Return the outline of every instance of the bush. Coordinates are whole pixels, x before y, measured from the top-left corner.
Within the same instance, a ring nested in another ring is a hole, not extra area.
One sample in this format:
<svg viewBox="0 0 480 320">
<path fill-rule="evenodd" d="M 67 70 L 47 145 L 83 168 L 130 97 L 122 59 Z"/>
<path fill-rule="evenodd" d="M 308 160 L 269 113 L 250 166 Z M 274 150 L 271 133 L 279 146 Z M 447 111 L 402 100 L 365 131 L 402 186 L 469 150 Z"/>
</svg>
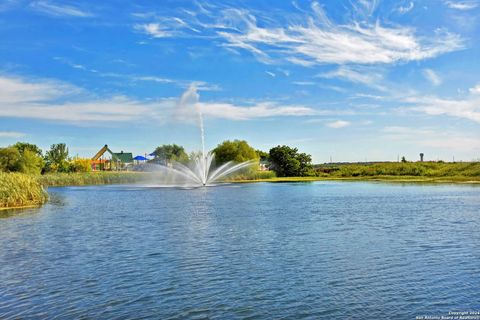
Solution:
<svg viewBox="0 0 480 320">
<path fill-rule="evenodd" d="M 92 170 L 91 166 L 90 159 L 78 158 L 76 158 L 71 161 L 70 162 L 69 167 L 69 171 L 72 172 L 91 172 Z"/>
</svg>

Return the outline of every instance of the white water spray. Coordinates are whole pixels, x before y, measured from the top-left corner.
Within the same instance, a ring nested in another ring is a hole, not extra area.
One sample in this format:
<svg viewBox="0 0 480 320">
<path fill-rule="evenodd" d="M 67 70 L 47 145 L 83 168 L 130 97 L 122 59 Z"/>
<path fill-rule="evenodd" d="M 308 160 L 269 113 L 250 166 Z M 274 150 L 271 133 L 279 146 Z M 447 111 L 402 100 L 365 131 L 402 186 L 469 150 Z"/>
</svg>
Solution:
<svg viewBox="0 0 480 320">
<path fill-rule="evenodd" d="M 194 155 L 188 166 L 178 162 L 173 162 L 171 166 L 163 165 L 159 165 L 159 169 L 163 173 L 175 184 L 204 186 L 218 182 L 231 174 L 254 164 L 254 161 L 248 161 L 236 164 L 232 162 L 228 162 L 215 169 L 212 168 L 215 155 L 210 152 L 207 153 L 205 147 L 205 133 L 202 113 L 199 102 L 199 96 L 196 88 L 193 84 L 182 95 L 177 106 L 178 116 L 184 120 L 192 119 L 190 116 L 193 108 L 195 109 L 198 119 L 198 124 L 200 131 L 202 149 L 200 154 Z"/>
</svg>

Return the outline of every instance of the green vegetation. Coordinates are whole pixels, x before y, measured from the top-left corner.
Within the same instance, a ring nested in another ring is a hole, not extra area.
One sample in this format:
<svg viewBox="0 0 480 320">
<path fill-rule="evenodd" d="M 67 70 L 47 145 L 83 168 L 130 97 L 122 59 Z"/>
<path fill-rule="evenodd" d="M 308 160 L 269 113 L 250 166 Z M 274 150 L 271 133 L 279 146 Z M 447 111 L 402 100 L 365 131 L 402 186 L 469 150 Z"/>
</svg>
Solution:
<svg viewBox="0 0 480 320">
<path fill-rule="evenodd" d="M 65 143 L 60 143 L 58 144 L 53 144 L 50 150 L 46 152 L 45 159 L 46 162 L 45 167 L 45 172 L 71 172 L 68 160 L 68 155 L 69 151 Z"/>
<path fill-rule="evenodd" d="M 4 209 L 16 207 L 23 207 L 38 206 L 46 202 L 48 198 L 48 196 L 38 179 L 38 176 L 19 173 L 8 173 L 0 172 L 0 209 Z"/>
<path fill-rule="evenodd" d="M 39 174 L 43 167 L 43 159 L 36 153 L 26 148 L 20 150 L 13 146 L 8 147 L 0 149 L 0 171 L 7 172 L 18 172 L 30 174 Z"/>
<path fill-rule="evenodd" d="M 363 177 L 386 176 L 392 176 L 396 177 L 400 176 L 423 177 L 459 177 L 480 178 L 480 162 L 451 163 L 437 162 L 396 162 L 392 163 L 353 164 L 329 165 L 320 165 L 315 168 L 318 177 Z"/>
<path fill-rule="evenodd" d="M 311 156 L 305 153 L 299 153 L 297 148 L 293 148 L 283 145 L 285 146 L 278 146 L 271 149 L 269 153 L 269 160 L 271 163 L 272 169 L 276 172 L 277 176 L 281 177 L 300 176 L 298 177 L 306 176 L 310 176 L 315 175 L 312 168 L 311 161 Z"/>
<path fill-rule="evenodd" d="M 84 172 L 82 173 L 49 173 L 38 177 L 41 184 L 47 187 L 50 186 L 68 186 L 89 185 L 135 183 L 144 180 L 147 176 L 147 174 L 139 172 Z"/>
<path fill-rule="evenodd" d="M 213 151 L 215 154 L 215 160 L 218 165 L 231 161 L 239 163 L 251 160 L 259 161 L 259 156 L 255 150 L 246 141 L 242 140 L 233 140 L 235 141 L 226 140 L 217 146 Z"/>
<path fill-rule="evenodd" d="M 337 164 L 327 164 L 315 166 L 315 176 L 293 177 L 263 178 L 258 179 L 255 181 L 276 182 L 301 182 L 323 180 L 369 180 L 399 182 L 421 182 L 444 183 L 480 183 L 480 162 L 445 163 L 443 162 L 398 162 L 393 163 Z M 245 178 L 243 179 L 236 179 L 236 181 L 252 181 L 249 179 Z"/>
<path fill-rule="evenodd" d="M 153 153 L 155 157 L 154 162 L 160 162 L 166 164 L 174 161 L 183 163 L 188 162 L 189 158 L 183 147 L 175 144 L 168 145 L 164 145 L 157 147 Z"/>
</svg>

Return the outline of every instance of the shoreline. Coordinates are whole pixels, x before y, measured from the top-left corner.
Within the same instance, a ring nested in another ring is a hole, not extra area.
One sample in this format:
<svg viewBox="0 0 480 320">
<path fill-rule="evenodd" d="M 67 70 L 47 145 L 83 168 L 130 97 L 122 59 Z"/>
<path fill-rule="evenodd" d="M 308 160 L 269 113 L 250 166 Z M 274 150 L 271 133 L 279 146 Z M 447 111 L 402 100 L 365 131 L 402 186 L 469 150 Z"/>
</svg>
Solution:
<svg viewBox="0 0 480 320">
<path fill-rule="evenodd" d="M 297 182 L 333 181 L 344 181 L 373 182 L 383 182 L 406 183 L 422 183 L 445 184 L 466 184 L 471 185 L 480 184 L 480 178 L 476 179 L 473 177 L 452 177 L 435 177 L 397 176 L 370 176 L 372 177 L 363 176 L 361 177 L 280 177 L 264 179 L 258 179 L 250 180 L 246 179 L 236 180 L 230 180 L 227 182 L 236 183 L 250 183 L 267 182 L 274 183 Z"/>
</svg>

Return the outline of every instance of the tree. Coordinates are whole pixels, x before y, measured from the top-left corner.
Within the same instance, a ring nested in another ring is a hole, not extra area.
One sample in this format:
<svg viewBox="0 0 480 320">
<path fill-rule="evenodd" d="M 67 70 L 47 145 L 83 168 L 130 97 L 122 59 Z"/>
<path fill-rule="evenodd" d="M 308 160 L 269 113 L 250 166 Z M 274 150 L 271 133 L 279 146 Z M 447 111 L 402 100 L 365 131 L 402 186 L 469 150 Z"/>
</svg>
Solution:
<svg viewBox="0 0 480 320">
<path fill-rule="evenodd" d="M 62 172 L 68 172 L 69 168 L 68 161 L 67 162 L 69 152 L 67 147 L 65 143 L 60 143 L 58 144 L 53 144 L 50 149 L 50 150 L 46 152 L 45 161 L 46 159 L 46 167 L 47 171 Z"/>
<path fill-rule="evenodd" d="M 69 171 L 76 172 L 88 172 L 92 171 L 90 160 L 90 159 L 79 158 L 77 157 L 70 161 L 69 166 Z"/>
<path fill-rule="evenodd" d="M 0 149 L 0 171 L 9 172 L 19 172 L 31 174 L 38 174 L 41 172 L 44 163 L 42 158 L 34 152 L 26 148 L 21 151 L 15 147 L 11 146 L 9 147 Z"/>
<path fill-rule="evenodd" d="M 38 153 L 27 148 L 22 152 L 21 153 L 21 157 L 19 165 L 19 171 L 24 173 L 31 174 L 40 174 L 44 166 L 44 161 L 42 157 L 38 155 Z"/>
<path fill-rule="evenodd" d="M 269 153 L 261 150 L 256 150 L 256 152 L 261 162 L 262 161 L 269 161 Z"/>
<path fill-rule="evenodd" d="M 259 156 L 255 150 L 246 141 L 242 140 L 236 140 L 232 141 L 226 140 L 217 146 L 213 151 L 215 155 L 216 163 L 220 165 L 227 162 L 231 161 L 240 163 L 251 160 L 259 160 Z"/>
<path fill-rule="evenodd" d="M 171 144 L 169 145 L 163 145 L 156 148 L 154 152 L 156 162 L 162 162 L 166 164 L 173 161 L 178 162 L 188 162 L 189 158 L 183 147 L 175 144 Z"/>
<path fill-rule="evenodd" d="M 0 151 L 0 171 L 7 172 L 12 172 L 19 171 L 20 167 L 21 154 L 20 153 L 17 148 L 12 147 L 9 147 L 5 148 L 1 148 Z"/>
<path fill-rule="evenodd" d="M 271 149 L 269 153 L 269 158 L 272 164 L 273 170 L 276 172 L 277 176 L 283 177 L 288 176 L 307 176 L 313 174 L 312 170 L 313 170 L 311 163 L 311 156 L 305 153 L 298 153 L 298 149 L 289 147 L 290 146 L 278 146 Z"/>
<path fill-rule="evenodd" d="M 18 142 L 12 146 L 19 150 L 20 153 L 22 153 L 26 150 L 28 150 L 36 154 L 41 157 L 42 155 L 42 151 L 37 145 L 24 142 Z"/>
<path fill-rule="evenodd" d="M 402 155 L 401 161 L 402 163 L 406 163 L 407 161 L 405 157 L 403 156 Z"/>
</svg>

